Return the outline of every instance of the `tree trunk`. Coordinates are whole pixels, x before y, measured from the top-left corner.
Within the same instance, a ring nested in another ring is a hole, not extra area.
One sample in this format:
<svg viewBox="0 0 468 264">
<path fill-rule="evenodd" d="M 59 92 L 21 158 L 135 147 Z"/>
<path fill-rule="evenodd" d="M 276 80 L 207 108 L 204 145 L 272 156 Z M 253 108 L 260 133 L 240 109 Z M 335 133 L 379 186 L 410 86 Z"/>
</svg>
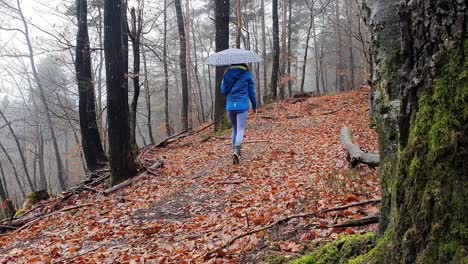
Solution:
<svg viewBox="0 0 468 264">
<path fill-rule="evenodd" d="M 136 11 L 134 7 L 131 10 L 131 23 L 132 25 L 130 33 L 130 39 L 132 44 L 133 58 L 133 86 L 134 90 L 130 108 L 130 143 L 132 155 L 135 157 L 137 155 L 139 147 L 136 141 L 136 134 L 137 112 L 138 103 L 140 92 L 140 71 L 141 67 L 140 50 L 141 39 L 142 23 L 142 10 Z"/>
<path fill-rule="evenodd" d="M 236 44 L 236 48 L 239 49 L 240 49 L 241 38 L 242 32 L 242 23 L 241 4 L 241 0 L 236 0 L 236 9 L 237 25 Z"/>
<path fill-rule="evenodd" d="M 102 70 L 104 63 L 104 56 L 103 33 L 103 24 L 102 7 L 100 4 L 97 8 L 98 14 L 98 24 L 96 27 L 98 35 L 99 45 L 100 48 L 99 53 L 99 63 L 97 71 L 97 89 L 98 93 L 97 98 L 97 116 L 98 130 L 100 133 L 101 140 L 101 144 L 105 154 L 106 148 L 106 129 L 104 123 L 104 119 L 102 116 L 103 107 L 102 106 Z"/>
<path fill-rule="evenodd" d="M 12 168 L 15 178 L 17 184 L 23 197 L 25 197 L 26 193 L 25 192 L 18 173 L 15 165 L 10 155 L 5 148 L 1 142 L 0 143 L 0 149 L 4 152 L 5 156 L 10 164 L 10 165 Z"/>
<path fill-rule="evenodd" d="M 316 90 L 317 94 L 320 94 L 320 76 L 322 76 L 319 60 L 319 50 L 316 31 L 315 15 L 312 15 L 312 19 L 311 23 L 312 27 L 312 31 L 314 32 L 313 36 L 314 48 L 315 66 L 315 70 Z M 313 11 L 313 7 L 312 5 L 312 9 Z"/>
<path fill-rule="evenodd" d="M 467 120 L 468 104 L 468 63 L 466 54 L 468 45 L 466 1 L 435 1 L 424 0 L 404 2 L 379 0 L 369 2 L 375 60 L 374 81 L 376 109 L 374 116 L 379 130 L 382 161 L 381 173 L 383 196 L 382 212 L 384 223 L 380 223 L 380 231 L 384 234 L 378 245 L 368 254 L 359 258 L 359 263 L 467 263 L 466 233 L 468 205 L 466 201 L 468 186 L 467 172 L 468 168 L 468 124 Z"/>
<path fill-rule="evenodd" d="M 266 46 L 267 39 L 266 38 L 266 33 L 265 12 L 265 0 L 261 0 L 261 12 L 260 10 L 261 16 L 261 22 L 262 42 L 262 48 L 263 68 L 263 93 L 263 101 L 268 97 L 267 80 L 267 72 L 268 68 L 267 65 L 268 65 L 267 61 Z M 260 93 L 258 96 L 260 97 Z"/>
<path fill-rule="evenodd" d="M 145 49 L 143 47 L 142 51 L 143 65 L 145 74 L 144 77 L 144 81 L 143 86 L 144 84 L 146 111 L 146 126 L 148 131 L 148 135 L 150 140 L 150 144 L 154 144 L 155 142 L 152 129 L 152 117 L 151 102 L 150 85 L 149 87 L 148 72 L 147 61 Z"/>
<path fill-rule="evenodd" d="M 283 0 L 282 5 L 283 17 L 282 21 L 281 44 L 281 55 L 280 78 L 280 88 L 279 95 L 282 100 L 285 99 L 286 77 L 287 79 L 286 73 L 287 63 L 289 55 L 287 52 L 287 35 L 288 35 L 287 31 L 288 25 L 287 27 L 288 21 L 288 0 Z"/>
<path fill-rule="evenodd" d="M 291 24 L 292 18 L 292 8 L 293 10 L 292 4 L 292 0 L 288 0 L 289 11 L 288 14 L 288 39 L 287 44 L 288 48 L 287 55 L 288 53 L 287 62 L 287 72 L 288 78 L 289 78 L 287 83 L 288 85 L 288 93 L 289 97 L 293 97 L 292 84 L 292 80 L 291 71 L 292 63 L 291 56 L 292 58 L 291 51 L 292 28 L 292 22 Z"/>
<path fill-rule="evenodd" d="M 91 54 L 89 41 L 87 19 L 87 0 L 77 0 L 77 15 L 78 27 L 76 47 L 76 56 L 75 63 L 76 75 L 79 93 L 79 111 L 82 147 L 86 162 L 87 168 L 91 171 L 99 169 L 107 159 L 104 153 L 100 137 L 96 115 L 95 106 L 95 96 L 92 78 Z"/>
<path fill-rule="evenodd" d="M 310 36 L 312 33 L 313 23 L 314 15 L 312 10 L 311 9 L 310 22 L 307 33 L 303 60 L 302 71 L 302 76 L 301 81 L 300 92 L 303 93 L 305 92 L 304 88 L 306 75 L 307 62 L 308 58 L 308 52 L 309 48 Z"/>
<path fill-rule="evenodd" d="M 24 30 L 24 34 L 29 54 L 30 65 L 34 78 L 36 84 L 39 91 L 39 96 L 44 107 L 46 118 L 47 124 L 51 135 L 57 168 L 56 167 L 58 181 L 59 179 L 60 188 L 64 189 L 66 185 L 64 178 L 63 165 L 60 154 L 57 139 L 53 125 L 51 117 L 47 100 L 45 95 L 45 91 L 36 68 L 35 60 L 32 43 L 31 44 L 28 23 L 25 18 L 23 14 L 21 5 L 19 0 L 17 0 L 18 13 L 20 17 L 23 24 Z"/>
<path fill-rule="evenodd" d="M 353 35 L 352 37 L 353 24 L 351 6 L 351 0 L 344 0 L 345 2 L 346 10 L 347 24 L 348 30 L 347 37 L 347 41 L 349 56 L 348 69 L 349 79 L 349 83 L 348 90 L 353 90 L 355 86 L 354 58 L 353 43 Z"/>
<path fill-rule="evenodd" d="M 202 88 L 200 80 L 199 71 L 198 57 L 196 41 L 195 36 L 195 30 L 193 24 L 195 23 L 191 23 L 192 37 L 193 42 L 194 62 L 193 69 L 197 86 L 198 97 L 199 101 L 201 114 L 201 118 L 199 121 L 202 123 L 206 122 L 205 117 L 205 109 L 202 91 Z"/>
<path fill-rule="evenodd" d="M 188 95 L 188 104 L 189 114 L 188 119 L 189 127 L 194 128 L 194 108 L 198 109 L 197 110 L 197 114 L 199 115 L 198 106 L 196 102 L 195 93 L 193 86 L 193 78 L 192 74 L 193 66 L 192 68 L 191 46 L 192 46 L 191 39 L 191 27 L 192 19 L 190 9 L 190 0 L 186 0 L 185 9 L 185 18 L 184 22 L 186 49 L 187 84 L 189 97 Z"/>
<path fill-rule="evenodd" d="M 182 126 L 182 130 L 186 131 L 189 127 L 189 94 L 188 83 L 187 60 L 187 54 L 186 37 L 185 30 L 184 19 L 182 11 L 181 0 L 175 0 L 174 2 L 176 10 L 179 35 L 180 52 L 179 57 L 180 70 L 181 74 L 182 90 L 183 103 L 181 120 Z"/>
<path fill-rule="evenodd" d="M 336 33 L 336 91 L 344 91 L 345 89 L 344 73 L 343 58 L 342 35 L 341 23 L 340 14 L 340 0 L 335 0 L 335 11 Z"/>
<path fill-rule="evenodd" d="M 105 32 L 104 44 L 105 48 L 107 92 L 107 109 L 109 148 L 109 155 L 111 174 L 111 185 L 114 185 L 134 176 L 137 172 L 130 148 L 129 125 L 128 84 L 127 75 L 128 63 L 126 46 L 127 32 L 123 22 L 125 18 L 124 13 L 126 6 L 123 1 L 105 0 L 104 16 Z"/>
<path fill-rule="evenodd" d="M 5 176 L 2 164 L 0 163 L 0 211 L 4 211 L 4 218 L 8 218 L 15 214 L 15 210 L 11 201 L 9 198 L 8 193 L 6 187 L 7 187 L 6 182 Z"/>
<path fill-rule="evenodd" d="M 276 100 L 277 98 L 278 76 L 279 72 L 280 55 L 279 34 L 279 30 L 278 7 L 278 0 L 272 0 L 272 4 L 273 26 L 273 61 L 271 81 L 271 96 L 273 100 Z"/>
<path fill-rule="evenodd" d="M 163 57 L 164 79 L 164 99 L 165 125 L 166 133 L 168 137 L 172 135 L 172 132 L 170 124 L 169 109 L 169 77 L 168 68 L 167 55 L 168 57 L 167 50 L 167 0 L 164 0 L 164 15 L 163 13 L 164 19 L 163 42 Z"/>
<path fill-rule="evenodd" d="M 216 52 L 218 52 L 229 48 L 229 7 L 230 5 L 229 0 L 215 0 L 215 21 L 216 33 L 215 46 Z M 222 84 L 225 68 L 226 67 L 216 67 L 216 75 L 215 98 L 215 110 L 214 114 L 215 128 L 215 132 L 223 128 L 223 121 L 225 117 L 226 110 L 225 109 L 226 99 L 221 93 L 221 82 Z"/>
<path fill-rule="evenodd" d="M 30 189 L 34 191 L 34 185 L 33 185 L 31 177 L 29 173 L 26 161 L 25 156 L 21 147 L 20 144 L 19 140 L 11 125 L 11 124 L 4 114 L 0 109 L 0 116 L 2 117 L 10 131 L 13 137 L 17 147 L 18 152 L 20 156 L 23 167 L 26 177 L 26 179 L 30 188 Z"/>
</svg>

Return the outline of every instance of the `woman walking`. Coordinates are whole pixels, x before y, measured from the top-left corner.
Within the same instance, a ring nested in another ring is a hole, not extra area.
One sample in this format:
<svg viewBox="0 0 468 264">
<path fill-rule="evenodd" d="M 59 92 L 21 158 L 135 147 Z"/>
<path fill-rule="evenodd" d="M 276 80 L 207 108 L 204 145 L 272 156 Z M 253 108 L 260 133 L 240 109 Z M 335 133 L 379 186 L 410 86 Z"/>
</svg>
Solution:
<svg viewBox="0 0 468 264">
<path fill-rule="evenodd" d="M 251 102 L 253 111 L 257 112 L 257 103 L 256 99 L 254 79 L 247 64 L 234 64 L 229 67 L 224 76 L 223 82 L 221 86 L 222 94 L 227 97 L 226 109 L 228 112 L 232 128 L 233 164 L 239 164 L 241 157 L 241 150 L 247 121 L 248 113 L 250 106 L 249 101 Z"/>
</svg>

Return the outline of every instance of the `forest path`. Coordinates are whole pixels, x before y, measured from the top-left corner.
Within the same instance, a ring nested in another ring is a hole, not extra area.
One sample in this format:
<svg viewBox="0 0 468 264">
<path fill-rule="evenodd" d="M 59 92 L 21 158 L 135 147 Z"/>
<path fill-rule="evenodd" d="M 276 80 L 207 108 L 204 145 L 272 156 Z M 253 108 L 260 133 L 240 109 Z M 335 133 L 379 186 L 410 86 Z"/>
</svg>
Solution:
<svg viewBox="0 0 468 264">
<path fill-rule="evenodd" d="M 339 140 L 339 131 L 344 125 L 354 128 L 356 141 L 369 151 L 377 151 L 377 134 L 369 128 L 368 104 L 369 90 L 338 95 L 309 98 L 301 102 L 286 102 L 269 105 L 260 113 L 249 118 L 242 163 L 238 165 L 232 165 L 230 140 L 228 135 L 217 137 L 207 130 L 160 149 L 149 149 L 140 158 L 141 162 L 150 164 L 157 160 L 164 160 L 164 167 L 153 175 L 143 176 L 131 186 L 107 197 L 84 192 L 74 199 L 71 204 L 96 203 L 94 207 L 54 216 L 18 233 L 0 239 L 0 256 L 12 261 L 60 260 L 65 262 L 85 260 L 91 262 L 107 263 L 136 261 L 150 263 L 181 263 L 185 262 L 207 263 L 230 263 L 247 262 L 258 263 L 265 252 L 276 252 L 280 254 L 295 254 L 311 241 L 335 238 L 346 231 L 330 228 L 338 221 L 376 213 L 377 207 L 353 208 L 325 219 L 297 219 L 271 232 L 261 232 L 241 239 L 228 248 L 225 257 L 206 260 L 202 259 L 206 253 L 222 245 L 232 237 L 270 223 L 285 216 L 379 197 L 379 183 L 376 171 L 363 166 L 353 169 L 349 168 Z M 367 231 L 361 227 L 345 233 Z"/>
</svg>

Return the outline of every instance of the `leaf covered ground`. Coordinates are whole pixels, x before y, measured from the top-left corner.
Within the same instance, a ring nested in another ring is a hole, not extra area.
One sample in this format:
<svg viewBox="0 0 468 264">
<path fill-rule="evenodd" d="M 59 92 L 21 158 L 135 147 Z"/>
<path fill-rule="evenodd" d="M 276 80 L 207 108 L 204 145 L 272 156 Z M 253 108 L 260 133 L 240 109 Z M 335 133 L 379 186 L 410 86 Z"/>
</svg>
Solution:
<svg viewBox="0 0 468 264">
<path fill-rule="evenodd" d="M 339 131 L 344 125 L 353 128 L 355 141 L 368 151 L 378 151 L 377 135 L 370 127 L 368 110 L 370 91 L 365 90 L 330 96 L 316 97 L 268 105 L 258 114 L 249 118 L 242 165 L 232 165 L 229 135 L 214 135 L 208 130 L 185 138 L 164 148 L 148 148 L 140 156 L 140 162 L 149 166 L 157 160 L 164 160 L 164 167 L 137 180 L 133 185 L 107 196 L 91 191 L 85 191 L 67 200 L 67 206 L 71 206 L 91 203 L 92 205 L 44 218 L 19 231 L 0 237 L 0 263 L 200 263 L 258 263 L 263 256 L 273 254 L 295 256 L 313 242 L 331 240 L 346 234 L 368 232 L 376 227 L 337 229 L 332 224 L 379 213 L 376 205 L 351 208 L 344 211 L 324 214 L 317 218 L 294 219 L 278 227 L 241 238 L 212 258 L 204 258 L 207 253 L 223 245 L 232 237 L 269 224 L 289 215 L 310 212 L 380 197 L 379 182 L 376 170 L 363 166 L 351 169 L 346 160 L 346 153 L 340 144 Z"/>
</svg>

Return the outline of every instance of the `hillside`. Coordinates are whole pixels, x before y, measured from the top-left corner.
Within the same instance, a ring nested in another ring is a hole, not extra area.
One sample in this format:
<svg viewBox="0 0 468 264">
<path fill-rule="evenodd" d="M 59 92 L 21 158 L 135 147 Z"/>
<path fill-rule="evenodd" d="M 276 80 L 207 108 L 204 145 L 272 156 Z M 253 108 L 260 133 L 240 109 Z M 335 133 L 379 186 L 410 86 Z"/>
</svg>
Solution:
<svg viewBox="0 0 468 264">
<path fill-rule="evenodd" d="M 0 237 L 0 263 L 64 262 L 89 263 L 126 263 L 134 261 L 144 263 L 213 263 L 258 261 L 265 254 L 295 255 L 313 241 L 330 240 L 346 234 L 366 232 L 376 226 L 343 229 L 332 228 L 333 224 L 352 219 L 378 214 L 377 205 L 354 207 L 339 212 L 321 213 L 316 217 L 295 218 L 277 226 L 236 240 L 232 245 L 210 257 L 205 255 L 225 244 L 230 239 L 254 229 L 269 225 L 282 218 L 299 213 L 314 212 L 346 204 L 380 198 L 378 171 L 361 165 L 351 170 L 346 159 L 346 153 L 340 143 L 339 132 L 344 125 L 353 128 L 355 139 L 365 150 L 378 151 L 377 135 L 370 127 L 368 109 L 369 90 L 365 89 L 358 92 L 288 101 L 267 106 L 255 116 L 251 114 L 248 124 L 243 161 L 240 166 L 231 165 L 229 134 L 213 135 L 210 129 L 184 138 L 163 148 L 147 148 L 140 154 L 140 162 L 148 168 L 157 161 L 163 161 L 164 166 L 140 177 L 130 186 L 106 196 L 101 193 L 105 186 L 88 190 L 67 199 L 62 208 L 85 205 L 79 208 L 45 217 L 20 230 Z"/>
</svg>

